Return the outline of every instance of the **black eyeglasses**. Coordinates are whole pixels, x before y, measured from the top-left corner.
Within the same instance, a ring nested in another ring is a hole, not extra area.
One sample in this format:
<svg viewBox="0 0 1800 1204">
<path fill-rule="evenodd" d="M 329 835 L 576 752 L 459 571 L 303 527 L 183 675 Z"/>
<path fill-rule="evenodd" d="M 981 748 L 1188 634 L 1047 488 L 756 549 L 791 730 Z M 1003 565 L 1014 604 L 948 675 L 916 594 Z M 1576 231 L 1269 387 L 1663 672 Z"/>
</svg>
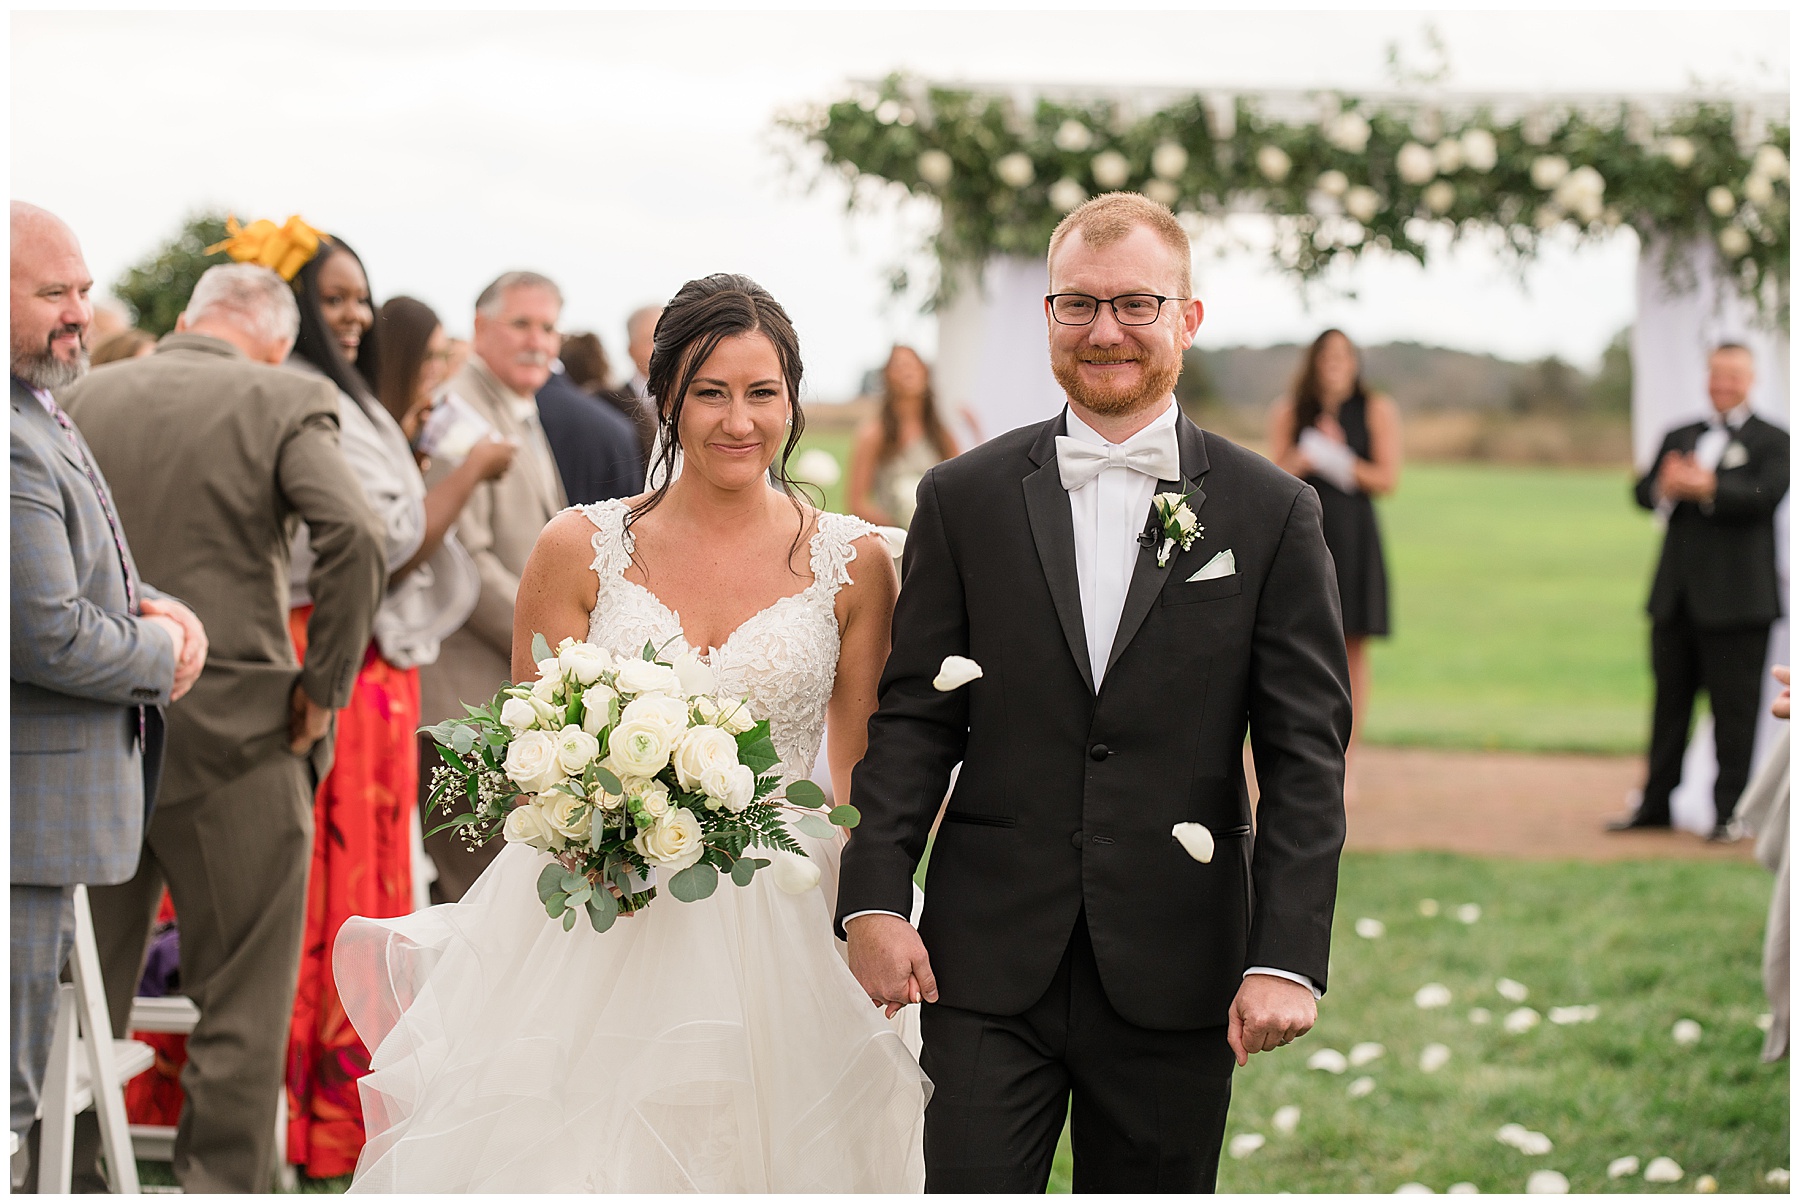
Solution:
<svg viewBox="0 0 1800 1204">
<path fill-rule="evenodd" d="M 1100 298 L 1078 293 L 1051 294 L 1046 298 L 1053 318 L 1061 325 L 1084 326 L 1093 323 L 1102 304 L 1111 305 L 1116 321 L 1125 326 L 1146 326 L 1154 323 L 1159 317 L 1162 304 L 1168 301 L 1186 301 L 1190 298 L 1168 297 L 1145 293 L 1126 294 L 1111 298 Z"/>
</svg>

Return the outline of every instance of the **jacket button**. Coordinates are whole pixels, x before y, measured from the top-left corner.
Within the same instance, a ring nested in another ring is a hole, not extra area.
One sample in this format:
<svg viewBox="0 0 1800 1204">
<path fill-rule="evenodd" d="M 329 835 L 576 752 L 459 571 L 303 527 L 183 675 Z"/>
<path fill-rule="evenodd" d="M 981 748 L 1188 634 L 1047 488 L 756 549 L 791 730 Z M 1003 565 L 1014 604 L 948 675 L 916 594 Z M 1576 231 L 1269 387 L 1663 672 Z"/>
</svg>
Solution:
<svg viewBox="0 0 1800 1204">
<path fill-rule="evenodd" d="M 1108 746 L 1103 743 L 1096 743 L 1090 749 L 1090 757 L 1095 761 L 1104 761 L 1109 756 L 1110 752 Z"/>
<path fill-rule="evenodd" d="M 1084 834 L 1080 831 L 1076 831 L 1071 835 L 1070 840 L 1071 846 L 1078 850 L 1082 848 L 1084 844 Z"/>
</svg>

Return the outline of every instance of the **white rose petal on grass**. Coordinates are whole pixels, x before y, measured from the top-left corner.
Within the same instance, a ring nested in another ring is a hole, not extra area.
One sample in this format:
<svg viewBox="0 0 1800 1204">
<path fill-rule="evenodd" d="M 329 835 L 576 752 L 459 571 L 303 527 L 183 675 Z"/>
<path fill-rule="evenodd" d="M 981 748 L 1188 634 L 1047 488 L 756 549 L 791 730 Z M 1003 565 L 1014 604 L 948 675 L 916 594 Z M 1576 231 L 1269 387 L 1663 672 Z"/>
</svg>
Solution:
<svg viewBox="0 0 1800 1204">
<path fill-rule="evenodd" d="M 1307 1059 L 1307 1068 L 1311 1070 L 1319 1070 L 1334 1074 L 1343 1074 L 1349 1064 L 1344 1054 L 1334 1048 L 1326 1047 L 1315 1050 Z"/>
<path fill-rule="evenodd" d="M 944 657 L 939 671 L 932 683 L 935 689 L 942 692 L 952 691 L 982 677 L 984 672 L 981 666 L 973 660 L 966 657 L 952 655 Z"/>
<path fill-rule="evenodd" d="M 1755 1021 L 1756 1027 L 1763 1032 L 1767 1032 L 1771 1030 L 1774 1019 L 1772 1013 L 1763 1013 L 1758 1015 Z"/>
<path fill-rule="evenodd" d="M 1503 1027 L 1507 1033 L 1522 1034 L 1531 1030 L 1539 1024 L 1541 1016 L 1535 1009 L 1528 1007 L 1520 1007 L 1508 1013 L 1503 1022 Z"/>
<path fill-rule="evenodd" d="M 1785 1168 L 1774 1168 L 1767 1172 L 1763 1180 L 1771 1186 L 1782 1189 L 1788 1188 L 1790 1184 L 1790 1172 Z"/>
<path fill-rule="evenodd" d="M 1672 1028 L 1671 1035 L 1676 1043 L 1682 1045 L 1695 1045 L 1702 1039 L 1703 1031 L 1699 1023 L 1689 1018 L 1684 1018 L 1677 1021 Z"/>
<path fill-rule="evenodd" d="M 1415 1005 L 1422 1009 L 1432 1009 L 1447 1006 L 1452 1002 L 1452 993 L 1448 987 L 1440 983 L 1433 982 L 1425 985 L 1418 989 L 1413 997 Z"/>
<path fill-rule="evenodd" d="M 1365 939 L 1378 939 L 1384 936 L 1386 932 L 1385 924 L 1381 920 L 1366 917 L 1355 920 L 1354 929 L 1357 935 Z"/>
<path fill-rule="evenodd" d="M 1445 1194 L 1481 1194 L 1478 1186 L 1471 1182 L 1461 1181 L 1450 1186 Z"/>
<path fill-rule="evenodd" d="M 1231 1157 L 1238 1159 L 1245 1158 L 1259 1149 L 1265 1144 L 1266 1138 L 1260 1133 L 1244 1133 L 1232 1137 L 1228 1146 L 1228 1151 Z"/>
<path fill-rule="evenodd" d="M 1301 1110 L 1296 1105 L 1284 1105 L 1276 1110 L 1272 1118 L 1272 1126 L 1279 1134 L 1290 1135 L 1296 1131 L 1301 1115 Z"/>
<path fill-rule="evenodd" d="M 1640 1158 L 1635 1155 L 1626 1155 L 1612 1160 L 1607 1166 L 1607 1175 L 1609 1179 L 1616 1179 L 1636 1174 L 1640 1168 Z"/>
<path fill-rule="evenodd" d="M 1471 1024 L 1484 1025 L 1491 1022 L 1492 1014 L 1489 1009 L 1482 1007 L 1471 1008 L 1468 1014 L 1468 1019 Z"/>
<path fill-rule="evenodd" d="M 1434 1189 L 1424 1184 L 1416 1182 L 1407 1182 L 1396 1188 L 1394 1194 L 1435 1194 Z"/>
<path fill-rule="evenodd" d="M 1482 918 L 1482 908 L 1476 903 L 1465 903 L 1457 908 L 1456 919 L 1466 925 L 1473 925 Z"/>
<path fill-rule="evenodd" d="M 1539 1156 L 1550 1153 L 1554 1147 L 1552 1141 L 1543 1133 L 1536 1131 L 1526 1131 L 1512 1144 L 1520 1153 L 1530 1156 Z"/>
<path fill-rule="evenodd" d="M 1424 898 L 1419 901 L 1417 908 L 1420 915 L 1429 918 L 1436 917 L 1439 913 L 1440 908 L 1437 900 L 1430 898 Z"/>
<path fill-rule="evenodd" d="M 1548 1017 L 1553 1024 L 1563 1025 L 1591 1022 L 1598 1018 L 1599 1010 L 1597 1005 L 1590 1004 L 1551 1008 Z"/>
<path fill-rule="evenodd" d="M 1170 833 L 1182 846 L 1189 856 L 1202 864 L 1211 863 L 1215 850 L 1215 842 L 1210 830 L 1204 825 L 1194 822 L 1183 822 L 1173 826 Z"/>
<path fill-rule="evenodd" d="M 1516 1147 L 1519 1140 L 1528 1132 L 1523 1125 L 1510 1121 L 1495 1132 L 1495 1140 L 1503 1144 Z"/>
<path fill-rule="evenodd" d="M 1347 1092 L 1350 1098 L 1363 1098 L 1373 1093 L 1376 1085 L 1375 1080 L 1369 1076 L 1360 1076 L 1349 1084 Z"/>
<path fill-rule="evenodd" d="M 1529 996 L 1529 990 L 1522 984 L 1509 978 L 1502 977 L 1495 983 L 1495 989 L 1503 998 L 1515 1003 L 1523 1003 Z"/>
<path fill-rule="evenodd" d="M 1540 1170 L 1532 1173 L 1528 1178 L 1525 1190 L 1529 1194 L 1567 1194 L 1570 1189 L 1569 1181 L 1562 1173 L 1552 1170 Z"/>
<path fill-rule="evenodd" d="M 1666 1157 L 1656 1157 L 1644 1170 L 1643 1177 L 1647 1182 L 1662 1183 L 1671 1183 L 1678 1182 L 1684 1177 L 1683 1169 L 1673 1159 Z"/>
<path fill-rule="evenodd" d="M 770 855 L 773 864 L 769 867 L 777 887 L 786 893 L 796 895 L 805 893 L 818 885 L 821 875 L 818 865 L 810 858 L 782 850 L 771 850 Z"/>
<path fill-rule="evenodd" d="M 1712 1194 L 1717 1192 L 1719 1187 L 1717 1179 L 1712 1174 L 1703 1174 L 1696 1179 L 1694 1187 L 1695 1192 L 1699 1194 Z"/>
<path fill-rule="evenodd" d="M 1452 1058 L 1451 1050 L 1443 1043 L 1431 1043 L 1424 1048 L 1419 1059 L 1419 1069 L 1426 1073 L 1434 1073 L 1445 1066 Z"/>
<path fill-rule="evenodd" d="M 1373 1042 L 1362 1042 L 1353 1046 L 1348 1055 L 1349 1064 L 1354 1067 L 1361 1067 L 1379 1059 L 1385 1055 L 1387 1049 L 1381 1043 Z"/>
</svg>

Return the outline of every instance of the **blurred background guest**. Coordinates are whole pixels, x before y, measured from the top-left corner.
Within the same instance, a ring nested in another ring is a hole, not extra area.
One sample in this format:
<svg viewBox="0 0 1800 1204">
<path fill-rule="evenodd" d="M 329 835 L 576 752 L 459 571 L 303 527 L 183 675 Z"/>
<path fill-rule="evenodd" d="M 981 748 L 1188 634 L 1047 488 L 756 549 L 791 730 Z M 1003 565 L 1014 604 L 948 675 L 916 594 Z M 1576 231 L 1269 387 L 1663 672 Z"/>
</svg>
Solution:
<svg viewBox="0 0 1800 1204">
<path fill-rule="evenodd" d="M 132 325 L 130 315 L 126 307 L 118 301 L 111 298 L 92 299 L 92 321 L 90 325 L 89 341 L 97 349 L 98 345 L 113 336 L 127 331 Z"/>
<path fill-rule="evenodd" d="M 1358 348 L 1340 331 L 1330 328 L 1319 335 L 1306 351 L 1291 394 L 1275 401 L 1268 426 L 1271 455 L 1276 465 L 1311 484 L 1321 498 L 1324 538 L 1335 562 L 1352 688 L 1354 742 L 1370 689 L 1367 639 L 1390 634 L 1388 581 L 1379 525 L 1372 499 L 1392 492 L 1398 484 L 1403 459 L 1399 407 L 1387 395 L 1367 392 L 1361 378 Z M 1346 800 L 1354 793 L 1347 759 Z"/>
<path fill-rule="evenodd" d="M 640 470 L 647 470 L 651 448 L 655 441 L 656 425 L 654 413 L 638 399 L 628 385 L 613 386 L 610 362 L 599 337 L 590 331 L 565 336 L 561 356 L 565 371 L 580 388 L 614 408 L 632 423 L 640 450 Z"/>
<path fill-rule="evenodd" d="M 446 405 L 452 396 L 519 449 L 506 475 L 476 485 L 458 523 L 458 537 L 475 561 L 481 579 L 478 600 L 466 624 L 444 640 L 437 660 L 420 671 L 422 724 L 464 717 L 463 700 L 487 700 L 510 678 L 513 610 L 520 574 L 541 529 L 567 502 L 555 461 L 545 438 L 534 395 L 550 379 L 563 297 L 553 280 L 534 272 L 512 271 L 497 278 L 477 297 L 471 357 L 449 383 Z M 433 902 L 457 901 L 498 852 L 499 841 L 470 852 L 449 830 L 424 837 L 438 876 L 432 885 Z M 420 808 L 428 807 L 430 768 L 438 764 L 428 737 L 421 737 Z M 454 468 L 434 460 L 426 477 L 434 486 Z M 421 814 L 427 832 L 449 817 Z"/>
<path fill-rule="evenodd" d="M 851 512 L 879 526 L 909 527 L 919 481 L 931 467 L 958 454 L 959 449 L 938 415 L 928 366 L 913 348 L 898 344 L 892 348 L 882 374 L 883 386 L 880 411 L 861 426 L 855 437 L 849 465 L 847 503 Z"/>
<path fill-rule="evenodd" d="M 95 345 L 90 360 L 92 366 L 97 367 L 105 364 L 152 354 L 155 348 L 156 338 L 148 332 L 135 328 L 127 328 L 100 339 Z"/>
<path fill-rule="evenodd" d="M 562 360 L 562 370 L 554 372 L 536 392 L 539 417 L 569 503 L 576 506 L 641 493 L 645 453 L 632 418 L 573 379 Z M 600 379 L 604 380 L 604 360 L 602 354 Z"/>
<path fill-rule="evenodd" d="M 447 359 L 446 368 L 448 375 L 452 379 L 461 372 L 472 352 L 470 341 L 464 338 L 450 337 L 447 341 Z"/>
<path fill-rule="evenodd" d="M 1755 834 L 1755 857 L 1776 879 L 1767 916 L 1762 964 L 1763 986 L 1772 1012 L 1760 1060 L 1771 1063 L 1788 1055 L 1790 1016 L 1790 932 L 1791 928 L 1789 831 L 1790 781 L 1790 729 L 1785 726 L 1738 802 L 1738 816 L 1748 831 Z M 1778 720 L 1791 720 L 1791 667 L 1777 664 L 1771 672 L 1782 687 L 1771 704 L 1771 712 Z"/>
</svg>

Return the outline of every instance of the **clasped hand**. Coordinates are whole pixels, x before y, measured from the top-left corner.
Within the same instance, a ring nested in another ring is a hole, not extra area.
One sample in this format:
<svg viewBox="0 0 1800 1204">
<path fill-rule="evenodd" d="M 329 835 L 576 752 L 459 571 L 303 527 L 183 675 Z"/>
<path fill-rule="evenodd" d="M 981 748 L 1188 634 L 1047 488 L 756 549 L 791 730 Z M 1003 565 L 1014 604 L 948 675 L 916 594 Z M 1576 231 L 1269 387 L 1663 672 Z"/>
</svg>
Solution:
<svg viewBox="0 0 1800 1204">
<path fill-rule="evenodd" d="M 883 1007 L 888 1018 L 892 1018 L 902 1007 L 913 1003 L 938 1001 L 938 991 L 923 942 L 911 924 L 895 915 L 873 913 L 854 918 L 845 925 L 849 949 L 849 967 L 875 1006 Z"/>
<path fill-rule="evenodd" d="M 183 604 L 172 599 L 146 599 L 139 606 L 140 614 L 170 633 L 175 651 L 176 661 L 170 701 L 178 700 L 190 689 L 204 668 L 209 646 L 204 628 L 194 613 Z"/>
<path fill-rule="evenodd" d="M 1692 453 L 1671 452 L 1665 455 L 1658 468 L 1657 489 L 1662 497 L 1676 501 L 1707 502 L 1716 494 L 1717 481 L 1716 474 L 1702 467 Z"/>
</svg>

